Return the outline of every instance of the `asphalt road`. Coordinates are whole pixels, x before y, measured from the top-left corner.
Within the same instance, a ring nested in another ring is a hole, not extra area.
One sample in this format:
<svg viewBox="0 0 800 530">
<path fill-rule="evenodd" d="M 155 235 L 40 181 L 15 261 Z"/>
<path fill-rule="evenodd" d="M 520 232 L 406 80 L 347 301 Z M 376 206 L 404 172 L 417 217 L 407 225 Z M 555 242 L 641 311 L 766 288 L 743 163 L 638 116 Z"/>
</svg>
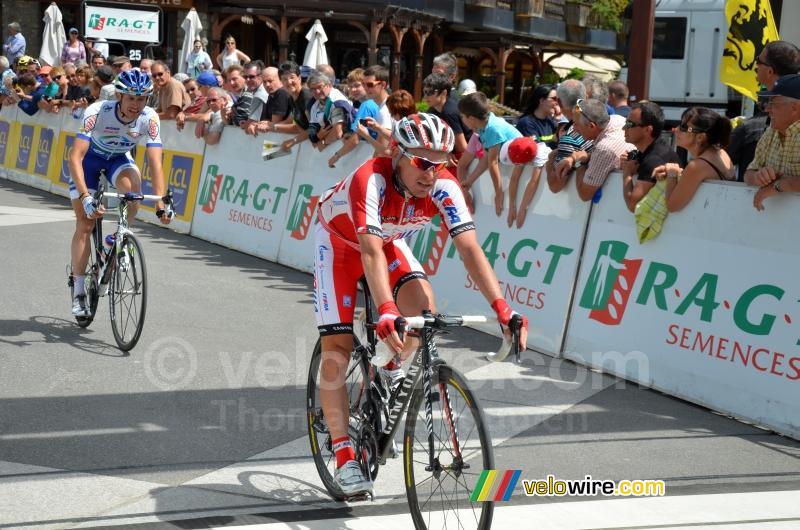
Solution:
<svg viewBox="0 0 800 530">
<path fill-rule="evenodd" d="M 144 245 L 150 290 L 145 329 L 138 346 L 128 355 L 116 349 L 104 298 L 95 321 L 88 329 L 79 329 L 72 319 L 65 271 L 73 225 L 71 210 L 64 199 L 0 179 L 0 415 L 0 527 L 53 528 L 131 524 L 160 527 L 159 521 L 181 520 L 181 528 L 262 524 L 274 521 L 376 521 L 385 516 L 385 526 L 409 527 L 399 459 L 381 469 L 374 502 L 348 505 L 329 502 L 310 462 L 304 419 L 306 368 L 317 336 L 312 312 L 309 275 L 145 223 L 134 226 Z M 528 351 L 521 366 L 487 363 L 483 354 L 496 348 L 495 338 L 465 329 L 441 342 L 442 355 L 469 375 L 491 420 L 497 469 L 522 469 L 522 478 L 544 478 L 663 479 L 668 487 L 665 501 L 728 502 L 735 508 L 718 508 L 722 523 L 761 522 L 800 525 L 800 512 L 742 518 L 734 512 L 747 504 L 738 497 L 778 502 L 786 494 L 800 499 L 800 443 L 710 412 L 704 408 Z M 626 526 L 625 506 L 635 513 L 640 499 L 598 500 L 619 519 L 579 518 L 579 507 L 594 507 L 583 499 L 527 497 L 519 489 L 510 502 L 497 510 L 499 515 L 569 506 L 576 527 Z M 683 507 L 641 525 L 673 525 Z M 718 520 L 697 508 L 696 521 Z"/>
</svg>

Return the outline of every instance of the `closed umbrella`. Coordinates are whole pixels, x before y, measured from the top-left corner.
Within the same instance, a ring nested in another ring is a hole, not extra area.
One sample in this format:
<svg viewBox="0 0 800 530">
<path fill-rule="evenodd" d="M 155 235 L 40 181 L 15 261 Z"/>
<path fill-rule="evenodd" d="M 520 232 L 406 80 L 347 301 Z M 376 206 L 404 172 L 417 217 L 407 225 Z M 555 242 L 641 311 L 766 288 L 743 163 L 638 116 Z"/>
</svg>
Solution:
<svg viewBox="0 0 800 530">
<path fill-rule="evenodd" d="M 203 27 L 195 8 L 191 8 L 181 26 L 184 31 L 184 38 L 179 58 L 180 59 L 178 71 L 187 73 L 187 59 L 189 55 L 193 50 L 193 44 L 195 40 L 199 39 Z"/>
<path fill-rule="evenodd" d="M 304 57 L 303 64 L 315 69 L 319 64 L 328 64 L 328 58 L 325 45 L 328 39 L 320 20 L 316 19 L 312 27 L 306 35 L 306 38 L 309 42 Z"/>
<path fill-rule="evenodd" d="M 42 44 L 39 59 L 44 64 L 55 66 L 61 64 L 61 53 L 63 46 L 67 39 L 62 21 L 62 14 L 55 2 L 52 2 L 45 12 L 43 20 L 45 24 L 43 33 Z"/>
</svg>

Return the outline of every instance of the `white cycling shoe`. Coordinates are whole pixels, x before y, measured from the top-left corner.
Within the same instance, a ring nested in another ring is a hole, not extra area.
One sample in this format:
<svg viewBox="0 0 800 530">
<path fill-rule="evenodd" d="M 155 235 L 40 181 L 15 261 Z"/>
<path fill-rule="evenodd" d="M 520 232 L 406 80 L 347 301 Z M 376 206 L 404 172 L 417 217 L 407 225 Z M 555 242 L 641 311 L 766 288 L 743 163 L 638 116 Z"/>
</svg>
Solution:
<svg viewBox="0 0 800 530">
<path fill-rule="evenodd" d="M 72 311 L 72 315 L 80 317 L 88 317 L 90 314 L 90 312 L 86 302 L 87 302 L 85 295 L 76 295 L 73 300 Z"/>
<path fill-rule="evenodd" d="M 356 460 L 350 460 L 335 471 L 333 482 L 342 492 L 346 496 L 353 496 L 361 494 L 373 495 L 373 486 L 372 481 L 365 477 L 359 464 Z"/>
</svg>

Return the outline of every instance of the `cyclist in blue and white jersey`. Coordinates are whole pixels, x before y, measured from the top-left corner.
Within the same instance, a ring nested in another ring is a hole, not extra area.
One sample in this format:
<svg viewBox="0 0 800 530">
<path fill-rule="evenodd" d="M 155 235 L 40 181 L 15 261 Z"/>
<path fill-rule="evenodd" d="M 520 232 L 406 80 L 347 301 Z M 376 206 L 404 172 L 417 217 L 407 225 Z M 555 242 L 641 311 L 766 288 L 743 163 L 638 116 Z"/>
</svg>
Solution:
<svg viewBox="0 0 800 530">
<path fill-rule="evenodd" d="M 120 73 L 115 80 L 117 101 L 99 101 L 89 106 L 85 112 L 82 125 L 74 141 L 69 158 L 70 177 L 69 190 L 72 206 L 76 216 L 76 226 L 71 245 L 71 260 L 73 273 L 82 273 L 86 270 L 91 247 L 90 238 L 96 219 L 103 215 L 104 208 L 94 204 L 93 195 L 98 186 L 101 170 L 105 170 L 106 176 L 112 186 L 122 193 L 141 192 L 141 174 L 129 152 L 144 139 L 154 195 L 164 196 L 166 189 L 162 166 L 162 144 L 160 134 L 160 121 L 156 111 L 145 105 L 153 89 L 153 82 L 149 75 L 137 69 Z M 84 275 L 74 274 L 74 295 L 72 314 L 76 316 L 89 316 L 89 309 L 86 303 Z M 155 207 L 163 225 L 171 221 L 171 211 L 165 216 L 165 206 L 160 200 Z M 130 221 L 135 217 L 139 205 L 133 201 L 129 206 Z"/>
</svg>

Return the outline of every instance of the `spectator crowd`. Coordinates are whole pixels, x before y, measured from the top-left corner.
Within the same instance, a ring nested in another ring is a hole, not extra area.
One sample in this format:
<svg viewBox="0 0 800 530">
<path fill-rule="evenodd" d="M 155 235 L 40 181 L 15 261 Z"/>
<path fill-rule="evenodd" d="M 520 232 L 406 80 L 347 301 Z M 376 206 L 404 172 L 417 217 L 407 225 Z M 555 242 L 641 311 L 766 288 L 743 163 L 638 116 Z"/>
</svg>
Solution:
<svg viewBox="0 0 800 530">
<path fill-rule="evenodd" d="M 757 58 L 757 79 L 764 87 L 755 116 L 734 127 L 729 119 L 705 107 L 691 107 L 684 112 L 671 140 L 665 129 L 664 111 L 652 101 L 629 101 L 628 87 L 620 80 L 605 83 L 592 75 L 534 88 L 524 113 L 514 125 L 492 112 L 492 102 L 467 79 L 458 84 L 456 56 L 446 52 L 434 58 L 432 72 L 423 80 L 423 102 L 418 104 L 407 90 L 390 90 L 388 69 L 379 65 L 351 70 L 340 83 L 332 66 L 319 64 L 315 70 L 291 61 L 271 66 L 238 50 L 233 36 L 227 36 L 215 64 L 198 39 L 181 66 L 188 73 L 173 73 L 167 63 L 144 58 L 137 67 L 151 75 L 156 89 L 149 102 L 162 120 L 174 120 L 179 130 L 187 126 L 208 144 L 217 144 L 227 127 L 237 127 L 249 135 L 278 132 L 290 135 L 281 146 L 285 151 L 306 140 L 319 150 L 329 152 L 328 164 L 332 168 L 361 142 L 368 143 L 375 156 L 388 156 L 393 122 L 417 112 L 419 104 L 448 123 L 455 136 L 455 147 L 449 169 L 459 179 L 471 204 L 471 186 L 488 171 L 497 216 L 506 210 L 508 227 L 522 227 L 544 170 L 547 187 L 556 194 L 572 184 L 583 201 L 600 200 L 606 179 L 614 169 L 622 172 L 622 193 L 628 209 L 638 215 L 646 197 L 657 193 L 664 214 L 684 209 L 704 181 L 739 181 L 758 188 L 753 205 L 761 211 L 767 198 L 800 188 L 800 53 L 793 43 L 778 41 L 767 44 Z M 69 30 L 58 67 L 42 64 L 27 53 L 21 26 L 12 21 L 0 61 L 0 105 L 15 105 L 28 115 L 70 109 L 76 119 L 95 100 L 115 99 L 114 76 L 133 67 L 127 56 L 109 57 L 107 43 L 81 39 L 76 27 Z M 500 165 L 513 166 L 507 190 L 501 178 Z M 521 177 L 527 169 L 531 175 L 520 195 Z M 686 152 L 680 158 L 674 146 Z"/>
</svg>

